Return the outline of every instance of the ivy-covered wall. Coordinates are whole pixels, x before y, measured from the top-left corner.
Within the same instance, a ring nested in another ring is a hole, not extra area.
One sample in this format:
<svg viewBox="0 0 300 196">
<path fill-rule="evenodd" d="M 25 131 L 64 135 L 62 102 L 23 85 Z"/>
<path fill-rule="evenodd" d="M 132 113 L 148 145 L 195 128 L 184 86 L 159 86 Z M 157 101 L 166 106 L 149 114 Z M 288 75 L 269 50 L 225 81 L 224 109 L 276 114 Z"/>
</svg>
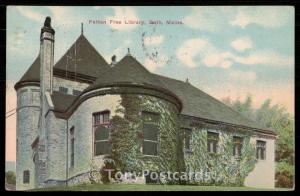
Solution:
<svg viewBox="0 0 300 196">
<path fill-rule="evenodd" d="M 113 126 L 111 135 L 112 151 L 111 156 L 105 157 L 114 160 L 117 171 L 126 172 L 141 172 L 144 170 L 157 171 L 169 171 L 173 172 L 177 171 L 177 142 L 178 138 L 177 135 L 178 111 L 174 104 L 164 100 L 151 96 L 143 95 L 123 94 L 121 97 L 120 104 L 115 114 L 123 113 L 122 117 L 118 115 L 113 116 L 111 122 Z M 142 151 L 143 141 L 143 124 L 142 111 L 154 112 L 160 114 L 158 122 L 159 129 L 158 140 L 158 155 L 156 156 L 143 155 Z"/>
<path fill-rule="evenodd" d="M 197 173 L 202 177 L 192 177 L 188 183 L 203 185 L 233 185 L 240 186 L 244 184 L 244 181 L 248 174 L 254 169 L 256 161 L 255 154 L 255 147 L 250 141 L 251 136 L 247 133 L 236 130 L 234 131 L 230 131 L 219 129 L 215 126 L 207 126 L 200 125 L 192 127 L 191 140 L 191 149 L 188 151 L 184 150 L 185 170 L 186 172 Z M 207 131 L 219 132 L 219 138 L 217 153 L 209 153 L 207 149 Z M 233 157 L 233 136 L 238 136 L 243 138 L 243 144 L 240 158 Z"/>
<path fill-rule="evenodd" d="M 195 123 L 190 120 L 185 120 L 179 119 L 177 108 L 172 104 L 164 100 L 151 96 L 143 95 L 123 94 L 114 115 L 111 120 L 112 125 L 112 131 L 110 139 L 112 146 L 112 153 L 105 157 L 108 161 L 103 166 L 103 168 L 124 172 L 141 172 L 145 170 L 160 172 L 186 172 L 192 175 L 187 178 L 182 178 L 178 181 L 165 179 L 162 183 L 183 183 L 203 185 L 243 185 L 246 177 L 253 169 L 256 163 L 255 154 L 255 147 L 250 141 L 251 136 L 248 132 L 204 123 Z M 158 156 L 153 156 L 143 155 L 142 151 L 143 141 L 143 124 L 142 111 L 154 112 L 161 115 L 158 122 L 159 130 L 159 135 L 158 139 L 159 143 L 158 152 Z M 219 132 L 218 153 L 212 154 L 207 152 L 207 131 Z M 191 148 L 188 152 L 183 148 L 184 144 L 183 134 L 179 127 L 188 125 L 192 132 L 191 137 Z M 243 138 L 242 154 L 239 158 L 233 157 L 233 136 L 238 136 Z M 103 178 L 105 171 L 102 175 L 102 182 L 110 182 Z M 202 176 L 197 178 L 194 174 Z"/>
</svg>

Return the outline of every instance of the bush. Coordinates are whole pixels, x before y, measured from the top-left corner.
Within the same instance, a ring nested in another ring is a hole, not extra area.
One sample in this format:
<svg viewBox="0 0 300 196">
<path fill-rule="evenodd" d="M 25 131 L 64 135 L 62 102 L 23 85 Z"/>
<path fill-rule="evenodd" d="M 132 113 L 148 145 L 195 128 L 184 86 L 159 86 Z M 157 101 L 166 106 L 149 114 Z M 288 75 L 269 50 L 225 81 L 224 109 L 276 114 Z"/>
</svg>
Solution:
<svg viewBox="0 0 300 196">
<path fill-rule="evenodd" d="M 5 178 L 7 183 L 10 184 L 14 184 L 15 186 L 16 182 L 16 177 L 15 172 L 11 171 L 7 171 L 5 174 Z"/>
<path fill-rule="evenodd" d="M 276 187 L 289 188 L 293 188 L 294 184 L 294 182 L 293 175 L 292 175 L 287 172 L 282 172 L 280 173 L 276 173 L 276 179 L 277 179 L 276 183 Z"/>
<path fill-rule="evenodd" d="M 109 184 L 111 179 L 109 177 L 109 171 L 107 170 L 114 170 L 112 171 L 111 172 L 111 177 L 114 178 L 116 171 L 117 173 L 115 165 L 113 160 L 109 158 L 105 158 L 107 159 L 104 159 L 104 164 L 102 168 L 100 169 L 101 181 L 104 184 Z"/>
<path fill-rule="evenodd" d="M 288 163 L 281 161 L 283 162 L 278 162 L 276 165 L 276 187 L 291 188 L 293 187 L 294 183 L 295 166 Z"/>
</svg>

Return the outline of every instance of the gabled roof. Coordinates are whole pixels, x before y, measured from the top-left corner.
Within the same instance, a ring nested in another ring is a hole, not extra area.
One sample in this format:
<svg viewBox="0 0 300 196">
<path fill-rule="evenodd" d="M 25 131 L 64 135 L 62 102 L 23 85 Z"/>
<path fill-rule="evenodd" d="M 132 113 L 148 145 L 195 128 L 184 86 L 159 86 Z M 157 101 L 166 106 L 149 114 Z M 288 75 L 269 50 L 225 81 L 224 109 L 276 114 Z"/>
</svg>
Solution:
<svg viewBox="0 0 300 196">
<path fill-rule="evenodd" d="M 102 56 L 101 56 L 88 40 L 86 38 L 82 33 L 74 43 L 60 59 L 54 66 L 54 73 L 56 70 L 63 71 L 67 71 L 83 75 L 92 77 L 96 77 L 101 73 L 109 68 L 109 66 Z"/>
<path fill-rule="evenodd" d="M 177 95 L 182 102 L 183 106 L 181 114 L 220 122 L 243 126 L 270 131 L 273 131 L 259 125 L 255 122 L 245 117 L 241 114 L 231 108 L 220 101 L 207 94 L 189 83 L 177 80 L 154 74 L 157 78 L 157 79 L 162 81 L 168 88 L 170 90 Z"/>
<path fill-rule="evenodd" d="M 152 74 L 142 65 L 135 58 L 130 55 L 127 55 L 123 58 L 111 68 L 107 71 L 98 75 L 98 79 L 85 90 L 86 91 L 87 91 L 108 85 L 109 84 L 133 84 L 153 86 L 165 89 L 167 89 L 165 85 Z"/>
<path fill-rule="evenodd" d="M 40 56 L 39 54 L 32 64 L 21 78 L 15 85 L 15 90 L 21 83 L 30 82 L 35 82 L 39 83 L 40 81 Z"/>
</svg>

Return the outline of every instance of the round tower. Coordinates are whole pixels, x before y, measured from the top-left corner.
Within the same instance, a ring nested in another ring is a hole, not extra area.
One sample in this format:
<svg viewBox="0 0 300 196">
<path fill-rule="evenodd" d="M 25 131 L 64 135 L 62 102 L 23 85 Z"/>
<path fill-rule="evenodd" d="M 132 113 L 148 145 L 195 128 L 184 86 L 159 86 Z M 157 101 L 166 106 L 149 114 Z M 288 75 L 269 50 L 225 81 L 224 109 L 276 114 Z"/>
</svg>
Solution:
<svg viewBox="0 0 300 196">
<path fill-rule="evenodd" d="M 17 93 L 17 105 L 16 112 L 17 110 L 16 131 L 16 142 L 17 146 L 16 151 L 16 190 L 22 190 L 31 189 L 35 187 L 35 170 L 33 158 L 34 154 L 34 150 L 32 148 L 32 144 L 38 136 L 39 130 L 38 125 L 39 121 L 40 109 L 40 98 L 39 75 L 39 70 L 40 60 L 38 56 L 34 62 L 23 76 L 19 82 L 15 84 L 15 89 Z"/>
</svg>

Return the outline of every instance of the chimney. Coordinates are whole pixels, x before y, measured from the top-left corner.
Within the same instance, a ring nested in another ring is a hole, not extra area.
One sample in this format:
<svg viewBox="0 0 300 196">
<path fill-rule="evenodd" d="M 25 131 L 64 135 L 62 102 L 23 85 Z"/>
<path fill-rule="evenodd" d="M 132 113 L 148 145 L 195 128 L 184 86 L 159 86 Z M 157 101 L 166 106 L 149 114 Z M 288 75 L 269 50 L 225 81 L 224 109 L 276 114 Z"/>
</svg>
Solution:
<svg viewBox="0 0 300 196">
<path fill-rule="evenodd" d="M 111 59 L 112 59 L 111 66 L 111 67 L 115 67 L 113 66 L 117 63 L 116 60 L 116 55 L 113 55 Z"/>
<path fill-rule="evenodd" d="M 39 139 L 38 156 L 41 163 L 39 169 L 43 175 L 39 176 L 42 183 L 45 179 L 45 175 L 47 172 L 45 167 L 47 158 L 46 143 L 46 121 L 45 116 L 48 109 L 47 102 L 50 106 L 52 102 L 48 102 L 51 98 L 50 94 L 52 93 L 53 77 L 54 52 L 54 36 L 55 32 L 51 25 L 51 17 L 46 17 L 44 25 L 41 29 L 40 40 L 40 94 L 40 104 L 39 135 Z"/>
<path fill-rule="evenodd" d="M 40 77 L 40 86 L 42 95 L 44 96 L 46 92 L 48 92 L 52 95 L 53 75 L 54 54 L 54 36 L 55 32 L 53 28 L 51 26 L 51 19 L 48 15 L 45 20 L 44 25 L 41 29 L 40 40 L 40 58 L 41 62 Z"/>
</svg>

